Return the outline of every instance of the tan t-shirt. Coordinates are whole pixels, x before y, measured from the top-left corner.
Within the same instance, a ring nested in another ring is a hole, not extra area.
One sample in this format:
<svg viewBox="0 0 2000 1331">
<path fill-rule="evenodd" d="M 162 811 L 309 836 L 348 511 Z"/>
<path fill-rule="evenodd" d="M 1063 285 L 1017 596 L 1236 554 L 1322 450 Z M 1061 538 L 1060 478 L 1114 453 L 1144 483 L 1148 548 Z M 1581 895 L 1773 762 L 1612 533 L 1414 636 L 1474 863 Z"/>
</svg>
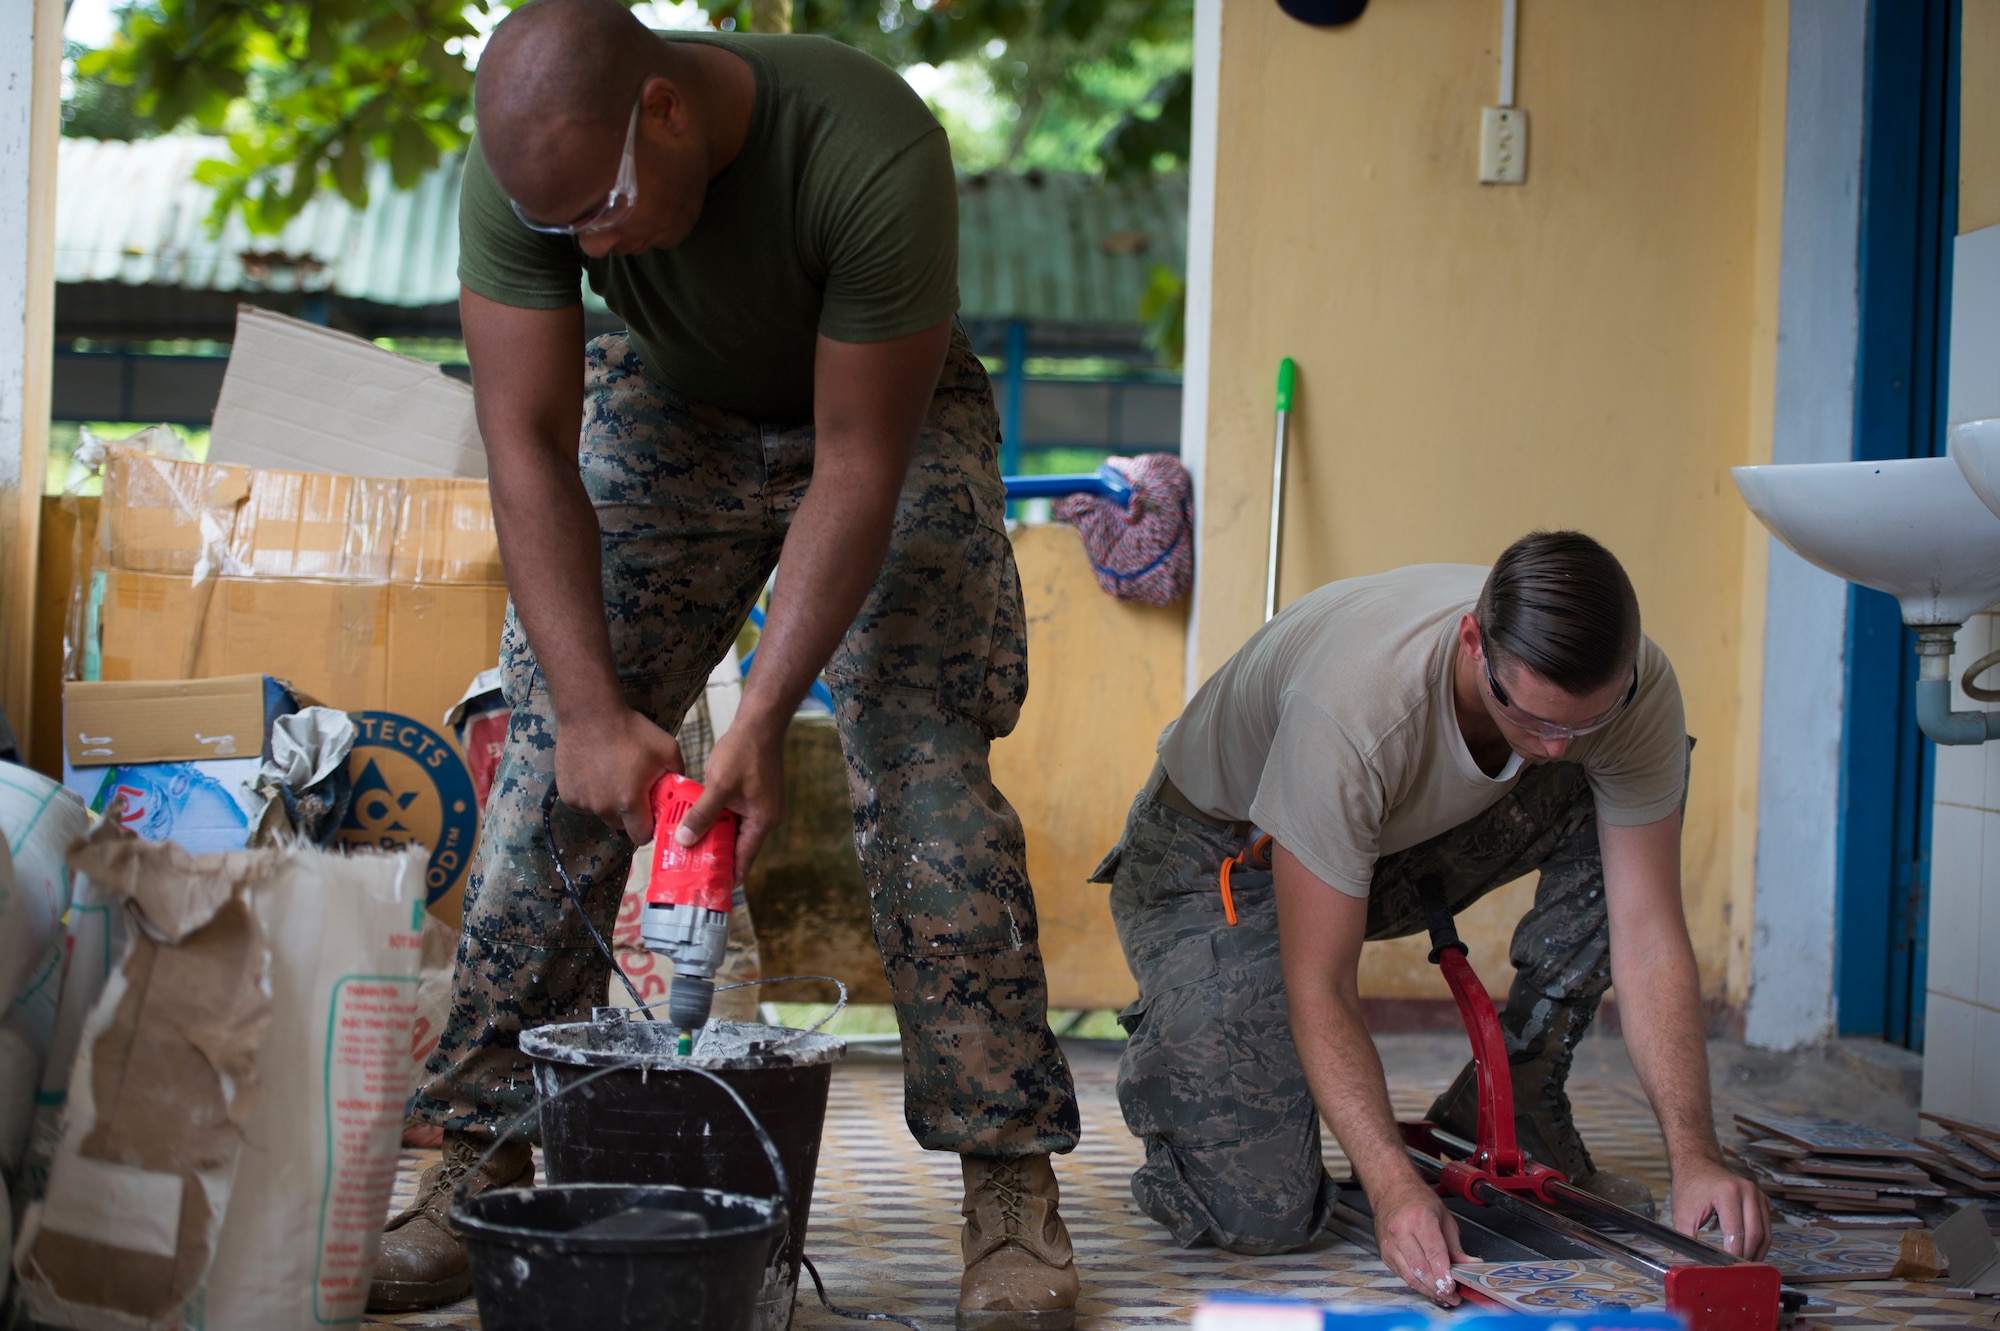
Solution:
<svg viewBox="0 0 2000 1331">
<path fill-rule="evenodd" d="M 1191 803 L 1219 818 L 1254 821 L 1327 883 L 1353 896 L 1367 897 L 1376 860 L 1460 825 L 1497 802 L 1517 781 L 1523 764 L 1516 754 L 1496 778 L 1481 772 L 1462 739 L 1454 712 L 1451 669 L 1460 617 L 1473 607 L 1489 570 L 1467 565 L 1421 565 L 1329 584 L 1301 598 L 1258 631 L 1202 688 L 1160 738 L 1158 752 L 1169 778 Z M 1684 797 L 1686 751 L 1683 705 L 1672 667 L 1658 646 L 1646 637 L 1639 648 L 1639 691 L 1628 711 L 1604 729 L 1573 741 L 1563 760 L 1585 766 L 1602 823 L 1647 825 L 1671 814 Z"/>
</svg>

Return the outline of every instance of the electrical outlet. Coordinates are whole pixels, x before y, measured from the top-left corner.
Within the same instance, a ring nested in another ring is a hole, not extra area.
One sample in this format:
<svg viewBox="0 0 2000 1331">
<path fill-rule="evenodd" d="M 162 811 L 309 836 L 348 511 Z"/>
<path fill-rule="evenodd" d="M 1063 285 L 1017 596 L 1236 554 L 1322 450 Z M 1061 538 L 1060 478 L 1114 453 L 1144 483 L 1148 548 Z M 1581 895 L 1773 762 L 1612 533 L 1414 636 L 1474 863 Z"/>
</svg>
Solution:
<svg viewBox="0 0 2000 1331">
<path fill-rule="evenodd" d="M 1481 112 L 1479 174 L 1480 183 L 1519 184 L 1524 182 L 1527 151 L 1527 118 L 1524 110 L 1510 107 L 1484 107 Z"/>
</svg>

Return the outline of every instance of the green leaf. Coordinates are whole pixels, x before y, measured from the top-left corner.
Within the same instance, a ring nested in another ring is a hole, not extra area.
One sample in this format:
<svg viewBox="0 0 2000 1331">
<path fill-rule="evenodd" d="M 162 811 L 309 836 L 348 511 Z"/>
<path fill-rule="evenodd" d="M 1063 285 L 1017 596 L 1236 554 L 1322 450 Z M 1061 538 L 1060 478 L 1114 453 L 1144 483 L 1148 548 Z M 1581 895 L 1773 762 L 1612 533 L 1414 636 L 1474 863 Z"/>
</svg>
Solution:
<svg viewBox="0 0 2000 1331">
<path fill-rule="evenodd" d="M 351 133 L 342 139 L 339 154 L 330 160 L 330 173 L 336 187 L 351 206 L 365 209 L 368 199 L 365 177 L 366 162 L 365 141 L 361 136 Z"/>
<path fill-rule="evenodd" d="M 399 189 L 412 189 L 419 183 L 426 172 L 437 164 L 438 152 L 419 124 L 409 119 L 396 121 L 391 131 L 390 159 L 392 180 Z"/>
<path fill-rule="evenodd" d="M 355 35 L 360 44 L 374 52 L 387 52 L 412 39 L 416 34 L 416 28 L 401 14 L 391 13 L 380 16 L 361 26 Z"/>
</svg>

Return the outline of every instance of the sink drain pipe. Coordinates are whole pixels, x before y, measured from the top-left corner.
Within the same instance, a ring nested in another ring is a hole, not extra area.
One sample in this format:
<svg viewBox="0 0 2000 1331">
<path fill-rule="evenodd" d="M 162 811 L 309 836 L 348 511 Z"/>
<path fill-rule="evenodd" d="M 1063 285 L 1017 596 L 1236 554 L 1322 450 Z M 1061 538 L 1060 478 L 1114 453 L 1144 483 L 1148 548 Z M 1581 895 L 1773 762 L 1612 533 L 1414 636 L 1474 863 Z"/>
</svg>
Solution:
<svg viewBox="0 0 2000 1331">
<path fill-rule="evenodd" d="M 1949 660 L 1959 625 L 1914 626 L 1920 673 L 1916 687 L 1916 711 L 1919 728 L 1930 739 L 1941 745 L 1979 744 L 2000 737 L 2000 712 L 1953 712 Z M 1974 682 L 1979 675 L 2000 662 L 2000 652 L 1993 652 L 1977 660 L 1962 674 L 1961 687 L 1968 696 L 1980 702 L 2000 701 L 2000 689 L 1981 688 Z"/>
</svg>

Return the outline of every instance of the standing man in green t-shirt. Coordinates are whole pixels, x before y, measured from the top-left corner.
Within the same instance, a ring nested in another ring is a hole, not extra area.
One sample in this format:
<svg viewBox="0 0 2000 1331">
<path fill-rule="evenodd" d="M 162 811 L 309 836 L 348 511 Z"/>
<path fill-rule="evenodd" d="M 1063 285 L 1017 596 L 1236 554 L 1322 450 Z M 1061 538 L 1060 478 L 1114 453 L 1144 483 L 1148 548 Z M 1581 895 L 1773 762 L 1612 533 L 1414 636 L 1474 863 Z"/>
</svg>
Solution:
<svg viewBox="0 0 2000 1331">
<path fill-rule="evenodd" d="M 470 1276 L 447 1213 L 453 1185 L 497 1186 L 532 1176 L 526 1143 L 509 1142 L 482 1168 L 477 1155 L 533 1099 L 518 1032 L 584 1016 L 606 993 L 607 968 L 557 886 L 540 812 L 551 781 L 561 790 L 553 838 L 572 875 L 597 886 L 585 903 L 608 935 L 634 844 L 652 837 L 648 789 L 681 761 L 673 730 L 783 555 L 758 658 L 735 721 L 706 762 L 707 794 L 674 834 L 691 843 L 725 807 L 740 814 L 739 873 L 783 815 L 782 744 L 793 711 L 822 667 L 833 694 L 878 942 L 904 1037 L 907 1120 L 922 1146 L 961 1154 L 966 1191 L 959 1326 L 989 1331 L 1070 1327 L 1078 1285 L 1048 1157 L 1073 1148 L 1080 1129 L 1070 1074 L 1051 1032 L 1020 820 L 990 781 L 988 743 L 1013 728 L 1027 687 L 1024 618 L 997 469 L 998 429 L 989 381 L 956 325 L 956 184 L 944 132 L 893 70 L 822 38 L 651 34 L 615 0 L 535 0 L 498 25 L 478 70 L 478 150 L 467 159 L 461 205 L 462 314 L 511 605 L 501 648 L 511 723 L 468 888 L 452 1012 L 412 1112 L 447 1129 L 445 1157 L 386 1235 L 372 1305 L 423 1307 L 463 1296 Z M 629 327 L 585 344 L 580 274 Z"/>
</svg>

